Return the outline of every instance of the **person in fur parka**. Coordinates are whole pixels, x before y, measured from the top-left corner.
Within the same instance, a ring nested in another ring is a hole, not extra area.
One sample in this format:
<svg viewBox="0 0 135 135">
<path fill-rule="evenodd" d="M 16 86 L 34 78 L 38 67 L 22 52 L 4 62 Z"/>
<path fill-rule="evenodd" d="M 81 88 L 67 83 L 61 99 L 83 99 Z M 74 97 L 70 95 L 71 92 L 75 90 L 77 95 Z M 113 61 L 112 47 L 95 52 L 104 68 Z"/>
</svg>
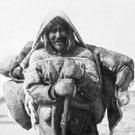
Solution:
<svg viewBox="0 0 135 135">
<path fill-rule="evenodd" d="M 68 125 L 66 131 L 70 134 L 87 134 L 98 135 L 98 133 L 96 125 L 101 122 L 104 116 L 106 108 L 108 112 L 108 118 L 110 131 L 113 132 L 114 127 L 115 127 L 122 116 L 122 111 L 121 113 L 120 107 L 126 103 L 128 103 L 128 98 L 123 101 L 119 95 L 125 93 L 128 95 L 127 89 L 134 78 L 134 64 L 132 59 L 127 56 L 102 48 L 85 44 L 82 39 L 78 32 L 66 14 L 60 11 L 56 11 L 49 14 L 45 19 L 42 24 L 36 39 L 32 46 L 30 48 L 28 52 L 27 65 L 26 64 L 25 58 L 21 59 L 21 64 L 13 67 L 19 67 L 19 75 L 23 76 L 22 89 L 24 88 L 25 101 L 24 102 L 26 111 L 25 112 L 28 116 L 28 118 L 32 119 L 32 113 L 35 117 L 35 123 L 43 123 L 39 125 L 41 134 L 45 131 L 47 135 L 53 132 L 52 134 L 61 134 L 62 130 L 60 124 L 62 120 L 62 117 L 64 105 L 64 100 L 66 97 L 70 97 L 70 104 L 68 118 Z M 17 68 L 12 68 L 12 77 L 16 75 L 15 70 Z M 8 81 L 4 88 L 8 87 L 9 83 L 15 83 L 12 81 Z M 38 48 L 39 42 L 41 47 Z M 33 110 L 29 107 L 32 106 Z M 55 109 L 53 111 L 54 105 Z"/>
</svg>

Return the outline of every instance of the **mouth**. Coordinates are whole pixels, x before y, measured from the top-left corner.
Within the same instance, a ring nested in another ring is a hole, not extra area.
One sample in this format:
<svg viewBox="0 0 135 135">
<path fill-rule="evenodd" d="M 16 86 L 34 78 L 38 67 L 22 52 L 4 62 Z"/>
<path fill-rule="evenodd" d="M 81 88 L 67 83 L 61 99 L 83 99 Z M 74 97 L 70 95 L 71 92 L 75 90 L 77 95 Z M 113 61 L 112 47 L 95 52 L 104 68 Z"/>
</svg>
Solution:
<svg viewBox="0 0 135 135">
<path fill-rule="evenodd" d="M 55 41 L 55 44 L 59 45 L 63 45 L 64 43 L 61 41 Z"/>
</svg>

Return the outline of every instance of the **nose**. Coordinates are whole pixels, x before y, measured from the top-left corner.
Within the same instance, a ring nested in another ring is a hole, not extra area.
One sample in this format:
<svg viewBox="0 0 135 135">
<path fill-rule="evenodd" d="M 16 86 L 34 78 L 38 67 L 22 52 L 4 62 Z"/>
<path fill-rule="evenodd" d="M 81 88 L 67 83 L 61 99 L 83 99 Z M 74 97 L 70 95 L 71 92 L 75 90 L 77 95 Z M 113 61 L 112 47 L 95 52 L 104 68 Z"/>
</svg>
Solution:
<svg viewBox="0 0 135 135">
<path fill-rule="evenodd" d="M 60 34 L 61 35 L 59 31 L 57 31 L 55 35 L 57 37 L 55 38 L 60 38 Z"/>
</svg>

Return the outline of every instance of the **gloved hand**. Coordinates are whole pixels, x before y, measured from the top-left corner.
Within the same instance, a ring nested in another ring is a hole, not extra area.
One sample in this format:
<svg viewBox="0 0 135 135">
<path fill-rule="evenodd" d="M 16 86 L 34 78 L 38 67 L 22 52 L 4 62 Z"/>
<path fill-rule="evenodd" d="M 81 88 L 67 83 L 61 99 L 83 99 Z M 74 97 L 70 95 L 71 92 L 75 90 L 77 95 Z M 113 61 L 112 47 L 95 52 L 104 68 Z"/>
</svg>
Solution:
<svg viewBox="0 0 135 135">
<path fill-rule="evenodd" d="M 63 76 L 69 78 L 78 79 L 79 80 L 84 74 L 84 68 L 81 67 L 81 65 L 77 65 L 74 60 L 66 60 L 64 63 L 62 70 L 62 72 Z"/>
<path fill-rule="evenodd" d="M 75 83 L 73 79 L 64 79 L 60 80 L 56 85 L 55 83 L 54 89 L 55 93 L 59 96 L 72 96 L 73 93 L 75 89 Z"/>
</svg>

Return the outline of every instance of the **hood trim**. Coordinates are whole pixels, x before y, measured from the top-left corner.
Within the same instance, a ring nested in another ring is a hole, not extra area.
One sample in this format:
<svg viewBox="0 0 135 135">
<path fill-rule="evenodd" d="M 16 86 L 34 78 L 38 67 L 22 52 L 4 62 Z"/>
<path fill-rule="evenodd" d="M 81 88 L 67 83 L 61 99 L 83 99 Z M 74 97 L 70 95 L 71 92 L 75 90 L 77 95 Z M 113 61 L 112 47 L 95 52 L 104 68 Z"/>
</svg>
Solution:
<svg viewBox="0 0 135 135">
<path fill-rule="evenodd" d="M 81 46 L 87 48 L 79 33 L 78 32 L 69 18 L 63 11 L 56 10 L 54 11 L 49 12 L 43 21 L 41 25 L 38 33 L 34 42 L 33 41 L 32 49 L 34 49 L 35 48 L 38 41 L 40 40 L 45 27 L 46 27 L 49 22 L 54 18 L 58 16 L 59 17 L 60 17 L 68 23 L 71 28 L 72 28 L 73 32 L 78 40 L 80 44 L 81 45 L 83 45 Z"/>
</svg>

